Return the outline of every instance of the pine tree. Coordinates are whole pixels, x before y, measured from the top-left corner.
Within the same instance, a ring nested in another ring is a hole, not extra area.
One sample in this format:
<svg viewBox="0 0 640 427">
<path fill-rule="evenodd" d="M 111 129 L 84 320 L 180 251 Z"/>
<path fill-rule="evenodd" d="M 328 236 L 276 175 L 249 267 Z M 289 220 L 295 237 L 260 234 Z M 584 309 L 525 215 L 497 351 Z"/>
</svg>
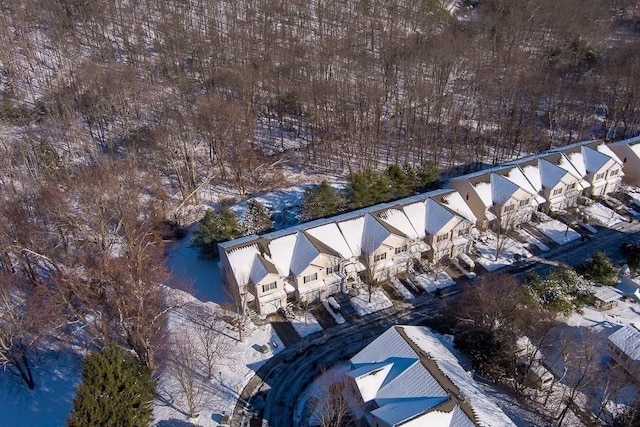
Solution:
<svg viewBox="0 0 640 427">
<path fill-rule="evenodd" d="M 577 268 L 578 272 L 587 278 L 595 282 L 605 285 L 612 286 L 616 284 L 618 270 L 607 256 L 607 255 L 602 252 L 597 252 L 592 257 Z"/>
<path fill-rule="evenodd" d="M 347 191 L 350 207 L 355 209 L 374 205 L 378 203 L 390 200 L 395 196 L 390 185 L 389 180 L 386 174 L 368 170 L 363 172 L 358 172 L 352 173 L 349 177 L 349 183 L 347 187 Z"/>
<path fill-rule="evenodd" d="M 85 358 L 82 374 L 82 382 L 78 387 L 74 403 L 74 408 L 67 421 L 68 427 L 111 426 L 148 426 L 152 419 L 152 412 L 151 403 L 155 396 L 155 384 L 149 369 L 144 366 L 121 348 L 113 344 L 109 344 L 99 353 L 92 353 Z"/>
<path fill-rule="evenodd" d="M 238 237 L 243 234 L 243 229 L 235 213 L 227 207 L 223 207 L 218 213 L 213 210 L 208 210 L 203 218 L 199 221 L 199 230 L 195 232 L 192 240 L 192 244 L 200 249 L 200 254 L 204 257 L 212 257 L 216 255 L 217 251 L 217 243 Z"/>
<path fill-rule="evenodd" d="M 242 224 L 245 232 L 248 234 L 260 233 L 273 228 L 273 222 L 264 205 L 254 199 L 248 200 L 248 205 L 242 219 Z"/>
<path fill-rule="evenodd" d="M 332 215 L 337 213 L 344 209 L 344 200 L 339 191 L 330 186 L 327 181 L 323 181 L 318 185 L 306 190 L 302 202 L 302 215 L 304 220 L 308 220 Z"/>
</svg>

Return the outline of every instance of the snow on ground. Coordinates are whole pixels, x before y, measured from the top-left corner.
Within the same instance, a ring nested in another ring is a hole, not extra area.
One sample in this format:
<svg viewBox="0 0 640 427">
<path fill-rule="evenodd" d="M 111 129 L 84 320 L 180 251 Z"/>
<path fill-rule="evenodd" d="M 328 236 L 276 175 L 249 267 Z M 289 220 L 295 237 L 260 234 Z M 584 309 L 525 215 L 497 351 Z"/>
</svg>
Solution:
<svg viewBox="0 0 640 427">
<path fill-rule="evenodd" d="M 82 362 L 81 357 L 69 350 L 62 352 L 47 350 L 36 357 L 32 366 L 36 387 L 30 391 L 25 384 L 5 371 L 0 376 L 0 414 L 1 424 L 7 426 L 59 426 L 64 425 L 67 417 L 72 409 L 76 387 L 80 377 Z"/>
<path fill-rule="evenodd" d="M 290 322 L 300 337 L 304 337 L 316 332 L 323 330 L 321 326 L 317 320 L 309 311 L 305 313 L 295 313 L 296 316 L 295 319 L 290 320 Z"/>
<path fill-rule="evenodd" d="M 562 245 L 581 238 L 581 235 L 567 225 L 555 219 L 549 219 L 539 223 L 534 223 L 532 224 L 536 229 L 555 242 Z"/>
<path fill-rule="evenodd" d="M 623 189 L 633 200 L 634 205 L 640 208 L 640 188 L 636 187 L 627 187 Z"/>
<path fill-rule="evenodd" d="M 583 307 L 582 313 L 574 313 L 566 319 L 566 323 L 570 326 L 587 327 L 595 331 L 606 331 L 608 335 L 623 326 L 627 324 L 640 321 L 640 305 L 636 303 L 620 300 L 617 306 L 607 311 L 598 311 L 590 305 Z"/>
<path fill-rule="evenodd" d="M 588 206 L 579 206 L 580 211 L 585 214 L 594 221 L 601 225 L 606 227 L 610 227 L 626 220 L 624 218 L 613 210 L 608 207 L 601 204 L 602 203 L 594 202 Z"/>
<path fill-rule="evenodd" d="M 322 398 L 327 395 L 329 387 L 332 383 L 343 381 L 347 374 L 352 368 L 350 362 L 341 362 L 324 371 L 310 383 L 297 401 L 294 411 L 294 424 L 299 426 L 308 425 L 310 419 L 315 419 L 314 414 L 314 410 L 319 404 Z"/>
<path fill-rule="evenodd" d="M 154 418 L 156 424 L 167 425 L 183 425 L 188 422 L 207 427 L 217 427 L 223 414 L 231 414 L 241 391 L 258 368 L 275 353 L 280 351 L 285 347 L 269 323 L 259 326 L 248 321 L 245 327 L 242 342 L 238 340 L 238 332 L 225 321 L 220 321 L 217 325 L 224 351 L 222 356 L 216 361 L 213 378 L 207 380 L 204 372 L 198 372 L 198 379 L 196 385 L 199 417 L 195 420 L 188 418 L 185 400 L 175 376 L 170 369 L 159 368 L 158 389 L 159 399 L 154 402 Z M 193 320 L 196 312 L 200 313 L 199 318 L 202 318 L 202 313 L 208 314 L 212 317 L 220 312 L 219 306 L 213 303 L 204 303 L 188 295 L 184 296 L 188 302 L 184 307 L 170 314 L 169 321 L 169 330 L 175 332 L 177 337 L 187 335 L 192 336 L 196 334 L 196 325 Z M 268 349 L 265 354 L 260 349 L 264 344 Z"/>
<path fill-rule="evenodd" d="M 333 317 L 337 324 L 344 324 L 346 321 L 342 315 L 342 314 L 334 312 L 334 311 L 331 306 L 327 300 L 322 300 L 322 304 L 330 315 Z"/>
<path fill-rule="evenodd" d="M 351 298 L 350 301 L 356 311 L 358 316 L 362 316 L 388 308 L 389 308 L 393 305 L 391 301 L 382 289 L 376 289 L 371 292 L 371 302 L 369 302 L 369 293 L 365 290 L 361 288 L 359 295 Z"/>
<path fill-rule="evenodd" d="M 544 251 L 548 251 L 551 249 L 541 241 L 531 234 L 525 230 L 523 229 L 516 229 L 515 231 L 524 241 L 537 247 L 541 250 Z"/>
<path fill-rule="evenodd" d="M 217 259 L 203 259 L 199 257 L 199 252 L 197 248 L 191 246 L 193 228 L 183 239 L 169 245 L 166 250 L 166 264 L 169 270 L 173 272 L 173 281 L 172 286 L 179 288 L 184 288 L 186 283 L 188 289 L 192 290 L 195 296 L 202 301 L 211 301 L 221 305 L 225 303 L 231 303 L 232 299 L 224 287 L 221 277 Z"/>
<path fill-rule="evenodd" d="M 512 264 L 516 261 L 516 255 L 523 258 L 528 258 L 533 255 L 525 249 L 524 245 L 509 237 L 504 236 L 500 236 L 501 243 L 498 245 L 498 238 L 494 232 L 486 231 L 475 243 L 475 248 L 481 255 L 475 260 L 488 271 L 494 271 Z M 498 246 L 502 247 L 502 249 L 497 257 L 496 256 Z"/>
<path fill-rule="evenodd" d="M 427 292 L 432 293 L 439 289 L 449 287 L 454 285 L 457 283 L 445 272 L 437 272 L 435 273 L 424 273 L 417 275 L 411 279 L 414 284 L 423 288 Z"/>
<path fill-rule="evenodd" d="M 412 293 L 395 277 L 394 277 L 389 280 L 398 293 L 406 300 L 410 300 L 414 299 L 414 297 Z"/>
</svg>

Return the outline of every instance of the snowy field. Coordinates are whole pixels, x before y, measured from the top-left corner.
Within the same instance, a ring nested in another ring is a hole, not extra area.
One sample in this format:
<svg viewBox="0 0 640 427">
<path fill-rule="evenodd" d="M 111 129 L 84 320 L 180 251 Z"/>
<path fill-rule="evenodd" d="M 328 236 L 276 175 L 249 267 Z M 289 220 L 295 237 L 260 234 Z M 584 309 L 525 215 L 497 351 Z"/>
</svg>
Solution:
<svg viewBox="0 0 640 427">
<path fill-rule="evenodd" d="M 270 324 L 257 326 L 249 321 L 245 328 L 243 342 L 238 341 L 238 333 L 225 322 L 220 322 L 219 338 L 224 357 L 218 357 L 210 380 L 201 370 L 196 372 L 194 385 L 197 392 L 197 406 L 200 417 L 190 420 L 186 414 L 187 406 L 175 374 L 168 367 L 159 367 L 158 372 L 158 393 L 160 397 L 153 405 L 154 425 L 176 426 L 191 422 L 201 426 L 217 427 L 223 414 L 231 414 L 240 392 L 259 367 L 276 352 L 281 351 L 284 346 Z M 37 387 L 31 391 L 10 376 L 2 376 L 0 408 L 1 425 L 12 426 L 62 426 L 71 410 L 76 386 L 80 379 L 81 359 L 79 355 L 70 351 L 62 352 L 47 351 L 41 353 L 33 367 Z M 180 336 L 193 336 L 197 329 L 192 320 L 195 312 L 208 314 L 212 317 L 220 310 L 216 304 L 201 302 L 185 294 L 186 302 L 184 307 L 169 316 L 169 330 Z M 262 353 L 259 347 L 266 344 L 269 348 L 268 353 Z M 310 323 L 306 331 L 312 328 Z"/>
<path fill-rule="evenodd" d="M 498 242 L 498 237 L 492 232 L 486 231 L 480 239 L 476 240 L 475 247 L 480 254 L 476 262 L 481 265 L 488 271 L 495 271 L 510 265 L 516 262 L 516 255 L 526 259 L 533 255 L 522 244 L 509 237 L 504 236 L 500 236 L 501 242 Z M 502 249 L 497 257 L 497 249 L 500 245 Z"/>
<path fill-rule="evenodd" d="M 51 351 L 46 351 L 41 353 L 32 367 L 36 386 L 34 390 L 29 390 L 18 378 L 2 374 L 0 384 L 0 413 L 1 425 L 10 426 L 38 427 L 43 426 L 60 426 L 65 425 L 66 418 L 71 410 L 77 384 L 80 380 L 82 362 L 79 356 L 70 351 L 61 352 Z"/>
<path fill-rule="evenodd" d="M 582 212 L 595 222 L 605 227 L 611 227 L 621 222 L 625 221 L 625 218 L 620 215 L 613 210 L 608 207 L 601 204 L 602 203 L 594 202 L 588 206 L 580 206 L 579 209 Z"/>
<path fill-rule="evenodd" d="M 200 301 L 209 301 L 214 302 L 220 305 L 233 302 L 223 285 L 217 259 L 203 259 L 199 257 L 199 253 L 197 249 L 191 246 L 192 233 L 191 232 L 182 239 L 168 246 L 166 252 L 166 264 L 168 268 L 173 274 L 174 286 L 181 289 L 185 288 L 191 291 Z"/>
<path fill-rule="evenodd" d="M 413 278 L 412 277 L 412 282 L 418 286 L 422 287 L 427 292 L 432 293 L 436 291 L 437 289 L 441 289 L 455 285 L 457 283 L 445 272 L 439 272 L 435 273 L 425 273 L 417 275 Z"/>
<path fill-rule="evenodd" d="M 543 234 L 558 244 L 563 245 L 581 238 L 581 235 L 567 225 L 555 219 L 550 219 L 543 222 L 533 224 L 534 227 Z"/>
<path fill-rule="evenodd" d="M 361 288 L 359 295 L 351 298 L 350 301 L 358 316 L 361 316 L 392 307 L 393 304 L 383 290 L 379 289 L 375 289 L 371 294 L 371 302 L 369 302 L 369 293 L 365 290 Z"/>
<path fill-rule="evenodd" d="M 282 350 L 284 346 L 270 324 L 258 326 L 250 322 L 246 324 L 242 341 L 238 341 L 238 333 L 225 322 L 221 322 L 219 331 L 223 354 L 217 357 L 213 378 L 207 379 L 204 372 L 199 372 L 195 384 L 197 404 L 199 415 L 198 419 L 191 419 L 185 414 L 187 406 L 176 375 L 167 367 L 159 369 L 158 388 L 159 399 L 154 404 L 154 422 L 159 425 L 184 425 L 185 421 L 206 427 L 217 427 L 224 414 L 230 415 L 243 388 L 259 367 L 274 354 Z M 189 303 L 182 309 L 171 314 L 168 328 L 179 336 L 196 333 L 196 324 L 192 321 L 194 312 L 205 312 L 213 316 L 220 311 L 215 303 L 203 303 L 191 297 Z M 269 350 L 265 353 L 259 350 L 264 344 Z"/>
</svg>

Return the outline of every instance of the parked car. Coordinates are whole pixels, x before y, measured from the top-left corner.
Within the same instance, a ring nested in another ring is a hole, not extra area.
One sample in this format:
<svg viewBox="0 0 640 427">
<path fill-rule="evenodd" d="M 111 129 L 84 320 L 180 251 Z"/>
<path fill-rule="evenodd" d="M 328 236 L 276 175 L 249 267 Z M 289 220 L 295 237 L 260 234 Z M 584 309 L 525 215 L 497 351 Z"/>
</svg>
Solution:
<svg viewBox="0 0 640 427">
<path fill-rule="evenodd" d="M 626 242 L 622 243 L 620 247 L 622 254 L 626 257 L 632 256 L 632 255 L 640 253 L 640 241 L 637 241 L 633 242 Z"/>
</svg>

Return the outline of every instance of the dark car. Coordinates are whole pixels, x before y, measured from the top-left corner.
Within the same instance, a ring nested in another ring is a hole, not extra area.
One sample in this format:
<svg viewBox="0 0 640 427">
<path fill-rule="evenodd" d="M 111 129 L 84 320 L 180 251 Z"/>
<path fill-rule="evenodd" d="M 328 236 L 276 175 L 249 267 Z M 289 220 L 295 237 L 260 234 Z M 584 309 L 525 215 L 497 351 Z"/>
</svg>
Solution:
<svg viewBox="0 0 640 427">
<path fill-rule="evenodd" d="M 631 256 L 631 255 L 640 253 L 640 241 L 637 241 L 633 242 L 625 242 L 621 244 L 620 248 L 623 255 L 627 257 Z"/>
</svg>

